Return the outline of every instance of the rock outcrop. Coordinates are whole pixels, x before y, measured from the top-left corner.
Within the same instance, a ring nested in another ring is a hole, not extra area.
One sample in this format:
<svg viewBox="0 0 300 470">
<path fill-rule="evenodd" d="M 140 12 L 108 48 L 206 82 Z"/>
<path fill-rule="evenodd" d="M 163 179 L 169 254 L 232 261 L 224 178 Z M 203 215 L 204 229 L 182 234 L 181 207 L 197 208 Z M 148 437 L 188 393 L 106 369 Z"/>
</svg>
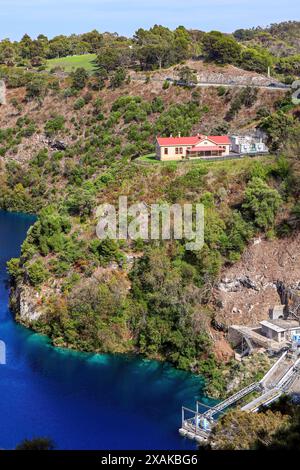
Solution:
<svg viewBox="0 0 300 470">
<path fill-rule="evenodd" d="M 10 298 L 10 305 L 14 313 L 21 323 L 23 322 L 29 324 L 33 321 L 37 320 L 42 314 L 40 307 L 39 309 L 40 295 L 35 291 L 33 294 L 33 290 L 23 284 L 21 284 L 16 287 L 12 287 Z"/>
<path fill-rule="evenodd" d="M 216 311 L 215 320 L 220 325 L 227 326 L 231 324 L 252 325 L 268 317 L 270 307 L 279 304 L 291 305 L 297 306 L 295 300 L 299 292 L 298 313 L 300 317 L 300 253 L 299 249 L 300 233 L 296 233 L 293 237 L 271 240 L 263 239 L 255 240 L 245 251 L 240 261 L 223 271 L 220 281 L 214 289 L 214 310 Z"/>
</svg>

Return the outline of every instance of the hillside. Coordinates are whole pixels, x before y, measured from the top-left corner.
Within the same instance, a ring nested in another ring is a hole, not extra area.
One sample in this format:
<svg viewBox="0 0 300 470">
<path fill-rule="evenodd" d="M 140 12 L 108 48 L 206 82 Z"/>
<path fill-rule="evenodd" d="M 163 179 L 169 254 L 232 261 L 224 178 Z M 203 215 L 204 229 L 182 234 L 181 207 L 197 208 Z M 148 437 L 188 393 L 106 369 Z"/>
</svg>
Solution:
<svg viewBox="0 0 300 470">
<path fill-rule="evenodd" d="M 250 106 L 243 106 L 230 120 L 226 120 L 226 116 L 230 110 L 232 102 L 241 95 L 242 90 L 234 87 L 227 90 L 221 88 L 206 88 L 194 90 L 174 86 L 163 91 L 163 81 L 167 76 L 175 77 L 178 73 L 178 66 L 158 72 L 152 72 L 150 82 L 145 84 L 145 75 L 140 72 L 131 72 L 131 84 L 114 90 L 103 89 L 97 92 L 87 88 L 68 97 L 70 79 L 60 79 L 60 92 L 50 91 L 43 101 L 42 106 L 38 105 L 36 101 L 26 101 L 26 89 L 22 87 L 7 90 L 7 106 L 0 108 L 0 128 L 16 129 L 17 122 L 28 116 L 35 126 L 34 133 L 27 132 L 22 138 L 21 142 L 8 148 L 2 162 L 8 157 L 23 162 L 31 158 L 32 153 L 48 145 L 48 140 L 44 129 L 45 123 L 56 115 L 62 116 L 65 122 L 63 131 L 57 134 L 69 145 L 73 144 L 84 136 L 85 129 L 89 127 L 90 119 L 95 119 L 95 100 L 101 100 L 99 107 L 104 116 L 108 115 L 114 102 L 121 96 L 128 95 L 133 97 L 137 96 L 146 102 L 150 102 L 158 98 L 162 100 L 164 106 L 168 107 L 172 104 L 188 103 L 192 99 L 202 110 L 201 117 L 191 128 L 191 132 L 195 133 L 199 132 L 210 134 L 223 127 L 232 133 L 251 127 L 256 124 L 256 118 L 261 109 L 271 112 L 275 110 L 276 102 L 284 96 L 284 90 L 275 90 L 259 89 Z M 270 82 L 266 77 L 257 73 L 242 70 L 230 65 L 223 67 L 198 61 L 189 61 L 188 66 L 197 71 L 199 78 L 208 81 L 223 82 L 235 80 L 237 84 L 266 84 Z M 82 108 L 77 110 L 73 108 L 81 95 L 89 98 Z M 149 132 L 145 152 L 153 149 L 154 134 Z M 146 117 L 152 125 L 160 113 L 154 113 Z M 118 138 L 122 138 L 124 129 L 117 129 Z M 132 118 L 132 123 L 139 126 L 139 119 Z M 124 128 L 131 127 L 129 121 Z"/>
<path fill-rule="evenodd" d="M 285 239 L 277 239 L 271 240 L 258 238 L 253 241 L 236 264 L 224 270 L 219 283 L 214 290 L 215 304 L 222 307 L 216 309 L 216 322 L 226 325 L 235 324 L 255 325 L 260 321 L 268 318 L 268 309 L 281 302 L 277 287 L 278 282 L 282 282 L 286 286 L 292 286 L 297 290 L 300 277 L 300 256 L 298 248 L 299 244 L 299 232 L 293 236 Z M 250 281 L 248 285 L 242 285 L 238 280 L 245 275 Z"/>
<path fill-rule="evenodd" d="M 214 303 L 214 289 L 223 273 L 240 259 L 253 237 L 287 237 L 296 229 L 289 222 L 297 207 L 299 184 L 294 143 L 299 141 L 298 113 L 286 90 L 249 87 L 225 87 L 189 88 L 166 84 L 165 79 L 175 73 L 173 67 L 152 72 L 130 70 L 120 83 L 115 80 L 118 69 L 106 77 L 90 76 L 81 68 L 67 76 L 18 72 L 22 86 L 16 86 L 14 72 L 5 70 L 8 80 L 7 105 L 0 108 L 0 204 L 2 209 L 36 213 L 39 217 L 23 245 L 21 257 L 10 261 L 9 270 L 13 287 L 11 304 L 19 321 L 51 338 L 54 345 L 87 351 L 142 354 L 148 357 L 171 362 L 177 367 L 202 373 L 208 378 L 212 393 L 223 394 L 227 384 L 222 362 L 229 360 L 232 352 L 224 334 L 213 327 L 219 315 Z M 203 203 L 205 210 L 205 244 L 201 252 L 188 252 L 184 247 L 184 241 L 100 240 L 96 237 L 96 209 L 100 203 L 118 203 L 118 197 L 127 195 L 129 202 Z M 271 156 L 211 163 L 194 162 L 148 165 L 135 159 L 154 151 L 155 135 L 241 132 L 257 128 L 265 130 L 272 151 Z M 249 83 L 254 79 L 264 81 L 265 77 L 254 72 L 241 70 L 235 66 L 189 61 L 187 69 L 218 76 L 237 76 Z M 285 219 L 285 232 L 279 231 Z"/>
<path fill-rule="evenodd" d="M 287 21 L 280 23 L 274 23 L 267 27 L 258 27 L 250 29 L 239 29 L 234 32 L 234 37 L 243 42 L 244 44 L 249 46 L 254 45 L 258 45 L 269 50 L 273 54 L 280 57 L 284 57 L 288 55 L 300 54 L 300 21 Z"/>
</svg>

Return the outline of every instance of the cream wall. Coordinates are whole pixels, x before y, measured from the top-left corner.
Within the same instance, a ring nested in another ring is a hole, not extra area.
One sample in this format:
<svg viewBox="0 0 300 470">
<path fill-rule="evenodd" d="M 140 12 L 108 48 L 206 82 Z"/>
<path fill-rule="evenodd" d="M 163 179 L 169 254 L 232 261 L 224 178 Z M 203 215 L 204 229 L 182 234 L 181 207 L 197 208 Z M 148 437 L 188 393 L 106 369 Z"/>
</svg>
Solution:
<svg viewBox="0 0 300 470">
<path fill-rule="evenodd" d="M 176 154 L 175 147 L 160 147 L 157 143 L 156 150 L 156 155 L 158 159 L 166 161 L 171 160 L 182 160 L 182 158 L 186 156 L 186 152 L 188 147 L 192 147 L 190 146 L 186 146 L 180 145 L 182 146 L 177 146 L 178 148 L 182 148 L 183 152 L 182 154 Z M 165 155 L 164 150 L 166 148 L 168 148 L 168 155 Z"/>
<path fill-rule="evenodd" d="M 197 146 L 194 147 L 201 148 L 202 151 L 202 147 L 205 148 L 206 146 L 210 146 L 215 145 L 212 141 L 208 140 L 205 140 L 201 142 L 195 145 Z M 224 156 L 229 155 L 230 151 L 230 145 L 228 144 L 217 144 L 217 145 L 221 145 L 222 147 L 226 147 L 225 151 L 223 153 L 222 151 L 222 156 Z"/>
</svg>

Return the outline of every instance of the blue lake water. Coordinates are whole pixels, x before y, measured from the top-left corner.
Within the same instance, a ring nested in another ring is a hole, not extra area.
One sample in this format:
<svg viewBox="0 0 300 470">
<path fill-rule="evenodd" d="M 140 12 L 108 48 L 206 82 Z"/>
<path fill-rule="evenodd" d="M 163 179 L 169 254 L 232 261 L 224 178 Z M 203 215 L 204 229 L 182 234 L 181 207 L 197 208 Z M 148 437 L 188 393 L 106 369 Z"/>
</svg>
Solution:
<svg viewBox="0 0 300 470">
<path fill-rule="evenodd" d="M 7 365 L 0 365 L 0 448 L 10 449 L 25 438 L 44 436 L 53 438 L 57 449 L 188 449 L 196 447 L 191 441 L 181 438 L 178 433 L 181 417 L 181 405 L 193 407 L 196 398 L 203 400 L 201 393 L 202 383 L 201 379 L 175 369 L 166 364 L 124 356 L 84 354 L 53 348 L 46 339 L 15 323 L 8 308 L 8 291 L 6 267 L 6 261 L 19 255 L 20 247 L 34 218 L 26 215 L 0 212 L 0 339 L 6 343 L 7 353 Z"/>
</svg>

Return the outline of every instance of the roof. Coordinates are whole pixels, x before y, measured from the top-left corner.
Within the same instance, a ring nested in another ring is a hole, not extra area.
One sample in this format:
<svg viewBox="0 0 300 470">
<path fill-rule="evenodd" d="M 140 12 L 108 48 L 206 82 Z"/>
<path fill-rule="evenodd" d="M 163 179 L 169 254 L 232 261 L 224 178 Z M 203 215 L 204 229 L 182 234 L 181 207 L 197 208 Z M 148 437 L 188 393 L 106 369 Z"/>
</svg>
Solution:
<svg viewBox="0 0 300 470">
<path fill-rule="evenodd" d="M 217 144 L 222 144 L 226 145 L 226 144 L 230 145 L 232 143 L 227 135 L 222 135 L 224 136 L 208 136 L 208 139 L 211 140 Z"/>
<path fill-rule="evenodd" d="M 160 146 L 167 146 L 186 145 L 190 145 L 194 146 L 204 140 L 209 140 L 216 144 L 223 145 L 230 145 L 231 141 L 227 135 L 219 136 L 208 136 L 200 134 L 196 136 L 186 137 L 157 137 L 157 141 Z"/>
<path fill-rule="evenodd" d="M 267 327 L 269 329 L 276 331 L 278 333 L 286 331 L 286 329 L 280 327 L 269 322 L 269 321 L 264 320 L 260 322 L 261 325 Z"/>
<path fill-rule="evenodd" d="M 221 151 L 223 150 L 222 147 L 218 146 L 212 146 L 204 145 L 206 146 L 194 147 L 193 148 L 188 150 L 188 152 L 192 152 L 192 153 L 196 152 L 211 151 Z"/>
<path fill-rule="evenodd" d="M 259 323 L 264 326 L 277 332 L 289 331 L 291 330 L 300 329 L 300 326 L 299 321 L 290 319 L 290 320 L 279 319 L 277 320 L 268 320 L 270 321 L 264 320 Z"/>
<path fill-rule="evenodd" d="M 160 146 L 166 146 L 185 145 L 194 145 L 200 141 L 200 140 L 197 136 L 195 137 L 174 137 L 164 138 L 158 137 L 157 140 Z"/>
<path fill-rule="evenodd" d="M 290 319 L 278 319 L 274 320 L 269 320 L 269 322 L 273 324 L 285 329 L 285 330 L 289 329 L 299 329 L 300 327 L 299 321 L 298 320 Z"/>
</svg>

